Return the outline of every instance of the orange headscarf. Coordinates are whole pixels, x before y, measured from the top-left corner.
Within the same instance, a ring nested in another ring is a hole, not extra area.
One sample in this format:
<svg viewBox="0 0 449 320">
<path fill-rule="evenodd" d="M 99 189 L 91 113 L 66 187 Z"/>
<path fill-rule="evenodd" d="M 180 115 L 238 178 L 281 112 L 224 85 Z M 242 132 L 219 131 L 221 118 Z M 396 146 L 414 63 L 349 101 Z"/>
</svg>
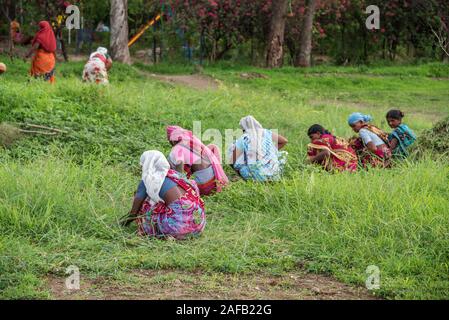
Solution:
<svg viewBox="0 0 449 320">
<path fill-rule="evenodd" d="M 15 20 L 11 22 L 10 25 L 10 30 L 16 32 L 18 32 L 20 28 L 20 24 L 16 21 Z"/>
</svg>

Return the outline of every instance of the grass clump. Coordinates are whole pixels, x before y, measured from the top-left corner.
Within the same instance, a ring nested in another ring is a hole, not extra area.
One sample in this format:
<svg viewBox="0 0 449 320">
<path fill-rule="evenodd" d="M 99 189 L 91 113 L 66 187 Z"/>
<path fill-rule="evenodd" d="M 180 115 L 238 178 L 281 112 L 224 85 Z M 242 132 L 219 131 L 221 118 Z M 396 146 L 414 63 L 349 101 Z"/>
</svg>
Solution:
<svg viewBox="0 0 449 320">
<path fill-rule="evenodd" d="M 22 135 L 19 129 L 7 123 L 0 123 L 0 146 L 6 147 L 10 147 L 13 143 L 19 140 L 22 136 Z"/>
<path fill-rule="evenodd" d="M 419 150 L 422 152 L 432 152 L 439 155 L 448 156 L 449 154 L 449 118 L 448 118 L 437 123 L 432 129 L 425 131 L 420 139 L 419 144 Z"/>
</svg>

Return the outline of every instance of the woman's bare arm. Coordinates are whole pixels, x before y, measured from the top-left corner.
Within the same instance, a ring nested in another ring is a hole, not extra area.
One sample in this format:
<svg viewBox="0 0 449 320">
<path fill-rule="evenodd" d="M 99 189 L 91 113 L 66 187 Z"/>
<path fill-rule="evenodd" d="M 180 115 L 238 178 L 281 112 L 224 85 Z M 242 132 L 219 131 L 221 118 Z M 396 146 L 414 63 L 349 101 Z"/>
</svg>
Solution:
<svg viewBox="0 0 449 320">
<path fill-rule="evenodd" d="M 398 140 L 395 138 L 393 138 L 390 142 L 390 147 L 392 150 L 396 148 L 398 144 Z"/>
<path fill-rule="evenodd" d="M 35 43 L 26 54 L 25 57 L 25 58 L 29 58 L 33 53 L 34 52 L 38 49 L 39 45 L 39 43 Z"/>
<path fill-rule="evenodd" d="M 240 157 L 243 152 L 244 151 L 239 150 L 238 148 L 234 147 L 232 154 L 232 164 L 236 164 L 235 163 L 239 157 Z"/>
<path fill-rule="evenodd" d="M 182 163 L 177 165 L 173 168 L 178 172 L 181 173 L 184 173 L 184 164 Z"/>
<path fill-rule="evenodd" d="M 322 161 L 326 159 L 326 158 L 330 156 L 330 152 L 327 150 L 321 150 L 316 156 L 312 156 L 308 158 L 308 162 L 311 163 L 322 163 Z"/>
<path fill-rule="evenodd" d="M 371 141 L 367 144 L 367 146 L 368 150 L 372 152 L 373 153 L 375 153 L 377 150 L 377 148 L 375 144 Z"/>
<path fill-rule="evenodd" d="M 133 216 L 137 215 L 140 210 L 145 199 L 145 198 L 134 197 L 134 198 L 131 210 L 129 214 L 131 215 L 129 216 Z"/>
<path fill-rule="evenodd" d="M 113 61 L 112 63 L 112 59 L 108 58 L 110 59 L 107 59 L 106 65 L 106 69 L 109 71 L 112 67 Z"/>
<path fill-rule="evenodd" d="M 276 144 L 277 149 L 280 150 L 286 146 L 288 142 L 288 140 L 284 137 L 281 135 L 280 135 L 273 133 L 272 135 L 272 139 Z"/>
</svg>

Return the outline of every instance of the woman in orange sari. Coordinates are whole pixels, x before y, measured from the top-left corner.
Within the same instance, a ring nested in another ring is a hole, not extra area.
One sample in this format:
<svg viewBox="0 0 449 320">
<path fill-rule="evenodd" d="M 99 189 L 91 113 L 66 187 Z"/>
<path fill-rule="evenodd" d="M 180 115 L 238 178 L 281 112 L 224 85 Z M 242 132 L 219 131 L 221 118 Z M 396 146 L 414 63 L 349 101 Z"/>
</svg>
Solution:
<svg viewBox="0 0 449 320">
<path fill-rule="evenodd" d="M 34 53 L 30 74 L 36 78 L 41 78 L 53 84 L 55 80 L 54 71 L 55 73 L 56 55 L 56 39 L 52 28 L 49 22 L 45 21 L 41 21 L 39 24 L 39 30 L 36 34 L 32 42 L 32 47 L 26 56 L 26 58 L 30 57 Z"/>
<path fill-rule="evenodd" d="M 357 156 L 355 152 L 344 139 L 333 136 L 332 134 L 319 124 L 315 124 L 309 128 L 308 133 L 311 142 L 308 146 L 308 162 L 322 165 L 326 171 L 345 171 L 354 172 L 357 170 L 358 162 Z"/>
</svg>

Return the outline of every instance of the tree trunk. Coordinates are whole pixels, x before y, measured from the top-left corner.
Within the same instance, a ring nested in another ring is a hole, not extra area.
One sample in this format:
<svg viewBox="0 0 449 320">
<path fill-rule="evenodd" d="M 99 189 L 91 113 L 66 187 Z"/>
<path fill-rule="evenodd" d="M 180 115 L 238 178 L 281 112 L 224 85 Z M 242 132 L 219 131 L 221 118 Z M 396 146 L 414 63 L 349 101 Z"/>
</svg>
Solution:
<svg viewBox="0 0 449 320">
<path fill-rule="evenodd" d="M 131 62 L 130 55 L 128 45 L 128 0 L 111 0 L 110 18 L 111 32 L 111 37 L 110 41 L 111 51 L 112 58 L 117 61 L 128 64 L 132 63 Z"/>
<path fill-rule="evenodd" d="M 277 0 L 273 1 L 272 8 L 272 15 L 270 27 L 270 31 L 268 40 L 267 59 L 267 67 L 272 68 L 281 67 L 283 64 L 283 57 L 284 53 L 283 51 L 285 31 L 286 17 L 288 5 L 288 0 Z"/>
<path fill-rule="evenodd" d="M 446 35 L 446 47 L 444 51 L 444 55 L 443 62 L 449 63 L 449 32 L 447 32 Z M 446 27 L 445 30 L 449 31 L 449 23 L 446 23 Z"/>
<path fill-rule="evenodd" d="M 298 59 L 296 65 L 302 67 L 311 67 L 312 39 L 312 35 L 314 18 L 317 6 L 317 0 L 309 0 L 306 13 L 303 22 L 301 33 L 300 47 L 300 51 Z"/>
</svg>

